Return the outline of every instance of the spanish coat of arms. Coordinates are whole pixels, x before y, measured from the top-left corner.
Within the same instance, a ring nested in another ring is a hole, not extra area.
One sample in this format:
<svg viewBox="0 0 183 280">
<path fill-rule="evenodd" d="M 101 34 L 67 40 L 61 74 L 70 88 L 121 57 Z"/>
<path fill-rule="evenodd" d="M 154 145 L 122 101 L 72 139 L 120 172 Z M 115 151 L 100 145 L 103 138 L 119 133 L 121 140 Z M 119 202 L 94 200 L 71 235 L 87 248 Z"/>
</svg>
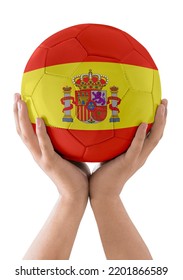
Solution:
<svg viewBox="0 0 183 280">
<path fill-rule="evenodd" d="M 110 87 L 111 96 L 107 97 L 107 91 L 102 89 L 107 85 L 108 81 L 108 77 L 103 75 L 97 74 L 93 74 L 91 69 L 88 74 L 83 74 L 73 77 L 73 84 L 79 89 L 75 91 L 75 98 L 71 95 L 72 87 L 63 87 L 64 97 L 60 99 L 63 106 L 64 117 L 62 119 L 63 122 L 73 122 L 73 118 L 71 112 L 73 109 L 73 103 L 75 106 L 75 110 L 76 110 L 75 114 L 78 119 L 83 122 L 89 124 L 98 123 L 106 119 L 108 104 L 111 112 L 110 122 L 119 122 L 120 120 L 118 115 L 119 111 L 118 105 L 120 104 L 121 100 L 118 96 L 118 87 L 114 86 Z"/>
</svg>

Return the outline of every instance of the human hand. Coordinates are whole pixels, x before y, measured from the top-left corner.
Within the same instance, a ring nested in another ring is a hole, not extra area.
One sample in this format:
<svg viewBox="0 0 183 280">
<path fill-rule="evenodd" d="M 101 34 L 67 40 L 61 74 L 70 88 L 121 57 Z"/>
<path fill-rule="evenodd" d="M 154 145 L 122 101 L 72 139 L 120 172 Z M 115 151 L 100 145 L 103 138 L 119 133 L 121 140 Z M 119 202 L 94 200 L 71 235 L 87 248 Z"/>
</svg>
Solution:
<svg viewBox="0 0 183 280">
<path fill-rule="evenodd" d="M 71 199 L 87 200 L 88 196 L 88 178 L 90 174 L 89 169 L 85 163 L 80 163 L 74 164 L 66 160 L 59 155 L 55 152 L 53 146 L 49 137 L 46 131 L 46 128 L 43 120 L 39 117 L 36 121 L 36 134 L 33 129 L 33 128 L 29 119 L 27 107 L 24 101 L 22 101 L 19 94 L 15 94 L 14 111 L 15 122 L 17 131 L 20 137 L 31 153 L 34 159 L 41 168 L 51 179 L 55 184 L 60 194 L 64 197 Z"/>
<path fill-rule="evenodd" d="M 104 199 L 108 198 L 110 199 L 119 195 L 123 187 L 126 182 L 138 169 L 142 167 L 150 154 L 156 146 L 162 137 L 166 122 L 167 110 L 167 100 L 163 99 L 160 105 L 158 106 L 155 117 L 155 120 L 150 132 L 146 137 L 147 124 L 143 123 L 138 128 L 135 136 L 127 152 L 109 161 L 104 163 L 94 172 L 90 178 L 90 195 L 91 199 L 95 198 L 99 198 Z"/>
</svg>

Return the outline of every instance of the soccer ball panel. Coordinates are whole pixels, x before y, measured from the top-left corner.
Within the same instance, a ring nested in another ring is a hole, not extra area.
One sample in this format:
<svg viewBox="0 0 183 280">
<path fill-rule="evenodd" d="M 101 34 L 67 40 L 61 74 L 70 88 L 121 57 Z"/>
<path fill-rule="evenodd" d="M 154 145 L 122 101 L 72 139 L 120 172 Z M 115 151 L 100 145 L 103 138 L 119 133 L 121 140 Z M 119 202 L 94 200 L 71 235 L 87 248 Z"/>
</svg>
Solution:
<svg viewBox="0 0 183 280">
<path fill-rule="evenodd" d="M 76 138 L 71 134 L 69 130 L 56 128 L 54 127 L 48 126 L 47 129 L 47 131 L 51 139 L 53 145 L 56 151 L 68 159 L 73 159 L 77 161 L 82 161 L 82 158 L 85 151 L 85 146 Z M 57 140 L 60 139 L 60 141 Z"/>
<path fill-rule="evenodd" d="M 127 78 L 131 88 L 138 92 L 139 91 L 143 91 L 149 93 L 153 92 L 152 91 L 153 79 L 153 69 L 142 67 L 129 65 L 125 64 L 123 67 L 126 74 L 126 78 Z"/>
<path fill-rule="evenodd" d="M 112 158 L 113 158 L 122 153 L 129 147 L 130 143 L 130 141 L 128 140 L 115 137 L 112 138 L 101 143 L 87 147 L 83 156 L 83 161 L 89 161 L 86 159 L 90 159 L 95 162 L 98 161 L 104 161 L 108 160 L 108 153 L 109 151 Z"/>
<path fill-rule="evenodd" d="M 49 66 L 66 63 L 79 62 L 83 61 L 86 58 L 87 54 L 85 50 L 77 40 L 73 38 L 72 38 L 69 40 L 64 41 L 49 49 L 46 60 L 46 65 Z"/>
<path fill-rule="evenodd" d="M 45 67 L 46 59 L 47 54 L 48 50 L 47 48 L 43 48 L 39 46 L 33 53 L 26 65 L 24 72 L 26 72 L 41 68 Z"/>
<path fill-rule="evenodd" d="M 99 143 L 102 143 L 108 140 L 113 138 L 115 133 L 113 129 L 109 130 L 91 131 L 89 130 L 73 130 L 74 129 L 70 130 L 70 132 L 74 137 L 86 147 L 95 145 Z"/>
<path fill-rule="evenodd" d="M 128 39 L 127 40 L 121 31 L 115 28 L 107 26 L 93 25 L 92 25 L 82 31 L 77 37 L 78 41 L 83 45 L 89 55 L 97 55 L 103 57 L 107 57 L 115 59 L 120 62 L 126 54 L 130 52 L 133 48 L 131 44 Z"/>
<path fill-rule="evenodd" d="M 145 47 L 129 34 L 123 31 L 123 32 L 128 39 L 131 43 L 136 51 L 144 57 L 150 64 L 152 68 L 157 70 L 157 67 L 149 53 Z"/>
<path fill-rule="evenodd" d="M 23 97 L 26 96 L 32 96 L 33 93 L 37 85 L 40 81 L 44 75 L 44 68 L 43 68 L 32 71 L 24 73 L 22 81 L 21 90 L 22 94 L 23 92 Z"/>
<path fill-rule="evenodd" d="M 130 127 L 139 126 L 141 122 L 152 123 L 154 119 L 153 105 L 152 94 L 133 90 L 129 90 L 123 99 L 121 103 L 119 117 L 120 115 L 120 126 L 119 123 L 114 123 L 114 125 L 116 129 L 121 127 L 125 128 Z"/>
<path fill-rule="evenodd" d="M 126 55 L 122 61 L 125 64 L 129 64 L 133 65 L 135 60 L 135 63 L 138 65 L 143 65 L 143 67 L 151 68 L 151 64 L 144 56 L 134 49 L 127 55 Z"/>
<path fill-rule="evenodd" d="M 52 35 L 44 41 L 43 41 L 41 45 L 42 47 L 51 48 L 56 45 L 68 40 L 76 37 L 81 31 L 89 26 L 89 24 L 80 24 L 82 25 L 78 25 L 66 28 Z"/>
</svg>

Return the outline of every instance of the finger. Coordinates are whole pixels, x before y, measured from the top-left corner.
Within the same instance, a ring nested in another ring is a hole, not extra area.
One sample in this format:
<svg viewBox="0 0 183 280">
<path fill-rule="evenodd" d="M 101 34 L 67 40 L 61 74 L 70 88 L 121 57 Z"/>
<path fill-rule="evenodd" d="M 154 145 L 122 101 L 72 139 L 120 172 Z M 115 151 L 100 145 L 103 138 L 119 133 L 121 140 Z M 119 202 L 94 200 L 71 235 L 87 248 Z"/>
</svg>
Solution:
<svg viewBox="0 0 183 280">
<path fill-rule="evenodd" d="M 38 139 L 39 145 L 42 155 L 47 156 L 48 156 L 54 153 L 54 149 L 50 139 L 47 133 L 46 128 L 44 122 L 41 118 L 37 118 L 36 121 L 36 132 Z"/>
<path fill-rule="evenodd" d="M 167 117 L 167 113 L 168 101 L 167 99 L 162 99 L 161 104 L 163 104 L 165 107 L 165 117 Z"/>
<path fill-rule="evenodd" d="M 13 110 L 15 123 L 16 129 L 18 134 L 20 135 L 20 127 L 19 123 L 18 110 L 18 102 L 21 98 L 20 94 L 16 93 L 14 96 L 14 101 Z"/>
<path fill-rule="evenodd" d="M 134 138 L 130 146 L 125 155 L 126 160 L 129 161 L 133 161 L 137 159 L 142 150 L 144 143 L 144 142 L 146 135 L 147 125 L 146 123 L 142 123 L 138 128 Z"/>
<path fill-rule="evenodd" d="M 18 119 L 20 130 L 20 136 L 23 141 L 30 151 L 35 158 L 39 156 L 40 155 L 40 151 L 37 138 L 29 118 L 28 113 L 27 107 L 24 101 L 20 100 L 18 102 Z"/>
<path fill-rule="evenodd" d="M 164 129 L 166 124 L 167 110 L 167 101 L 165 98 L 158 107 L 156 112 L 155 119 L 154 123 L 151 129 L 150 133 L 145 141 L 142 153 L 142 157 L 146 157 L 149 155 L 159 142 L 163 135 Z"/>
</svg>

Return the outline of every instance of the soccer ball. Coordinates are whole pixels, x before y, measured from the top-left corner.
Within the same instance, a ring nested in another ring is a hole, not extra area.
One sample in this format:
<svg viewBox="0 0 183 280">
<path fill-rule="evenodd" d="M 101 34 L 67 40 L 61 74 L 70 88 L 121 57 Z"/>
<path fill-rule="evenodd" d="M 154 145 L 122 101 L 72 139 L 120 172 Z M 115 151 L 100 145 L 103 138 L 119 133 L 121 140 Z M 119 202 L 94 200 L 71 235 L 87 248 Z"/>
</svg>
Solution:
<svg viewBox="0 0 183 280">
<path fill-rule="evenodd" d="M 25 68 L 22 81 L 22 98 L 27 104 L 30 119 L 34 128 L 37 116 L 43 118 L 55 150 L 67 159 L 75 161 L 96 162 L 102 162 L 114 158 L 128 149 L 140 123 L 144 122 L 148 123 L 148 133 L 153 123 L 156 109 L 161 99 L 161 90 L 158 70 L 148 51 L 137 41 L 127 33 L 111 26 L 96 24 L 81 24 L 67 28 L 56 33 L 47 39 L 34 51 Z"/>
</svg>

